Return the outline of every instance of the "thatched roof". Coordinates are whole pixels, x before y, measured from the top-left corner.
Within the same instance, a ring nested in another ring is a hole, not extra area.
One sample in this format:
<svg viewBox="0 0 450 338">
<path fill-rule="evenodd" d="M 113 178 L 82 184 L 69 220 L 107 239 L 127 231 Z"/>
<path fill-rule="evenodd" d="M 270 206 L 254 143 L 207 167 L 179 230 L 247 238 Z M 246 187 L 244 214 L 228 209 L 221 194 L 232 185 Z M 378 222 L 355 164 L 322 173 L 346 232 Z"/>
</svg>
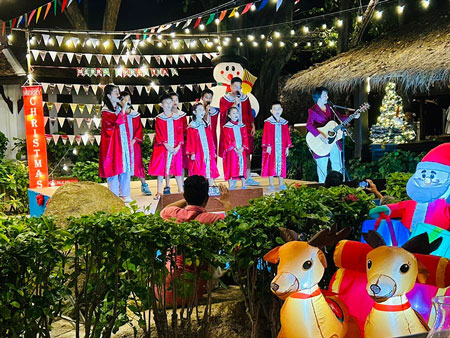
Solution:
<svg viewBox="0 0 450 338">
<path fill-rule="evenodd" d="M 396 82 L 400 87 L 413 92 L 426 92 L 434 86 L 439 87 L 450 85 L 450 10 L 445 12 L 425 18 L 419 22 L 410 23 L 374 42 L 363 45 L 296 74 L 288 80 L 284 89 L 288 91 L 294 91 L 311 92 L 315 87 L 324 86 L 334 92 L 348 92 L 365 81 L 369 76 L 371 88 L 376 89 L 383 87 L 389 81 Z"/>
</svg>

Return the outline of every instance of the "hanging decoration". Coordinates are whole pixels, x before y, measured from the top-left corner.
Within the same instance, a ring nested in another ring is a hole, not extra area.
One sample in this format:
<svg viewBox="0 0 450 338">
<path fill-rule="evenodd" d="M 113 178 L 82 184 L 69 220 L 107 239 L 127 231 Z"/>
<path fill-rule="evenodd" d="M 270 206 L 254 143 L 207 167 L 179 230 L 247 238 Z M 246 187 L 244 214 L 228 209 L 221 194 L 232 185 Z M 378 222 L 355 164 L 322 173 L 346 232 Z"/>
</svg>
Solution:
<svg viewBox="0 0 450 338">
<path fill-rule="evenodd" d="M 54 134 L 45 134 L 45 137 L 47 145 L 53 142 L 56 146 L 60 140 L 64 145 L 68 142 L 71 146 L 75 143 L 77 145 L 94 145 L 95 143 L 99 146 L 100 145 L 101 137 L 100 135 L 92 135 L 88 133 L 85 133 L 81 135 L 76 135 Z M 154 133 L 149 133 L 144 135 L 144 137 L 148 137 L 152 143 L 155 135 Z"/>
</svg>

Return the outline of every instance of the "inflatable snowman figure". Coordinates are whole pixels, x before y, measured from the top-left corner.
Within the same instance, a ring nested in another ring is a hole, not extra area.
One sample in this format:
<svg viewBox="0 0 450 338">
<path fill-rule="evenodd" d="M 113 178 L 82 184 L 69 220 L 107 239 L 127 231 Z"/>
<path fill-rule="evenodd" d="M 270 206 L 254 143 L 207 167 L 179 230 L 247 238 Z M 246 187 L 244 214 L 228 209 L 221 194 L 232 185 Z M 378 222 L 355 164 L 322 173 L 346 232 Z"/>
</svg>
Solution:
<svg viewBox="0 0 450 338">
<path fill-rule="evenodd" d="M 219 105 L 220 100 L 230 89 L 230 85 L 232 77 L 238 77 L 243 79 L 243 93 L 247 95 L 249 98 L 252 110 L 253 116 L 256 117 L 259 111 L 259 104 L 255 96 L 250 92 L 253 84 L 248 83 L 244 77 L 245 68 L 248 62 L 247 59 L 232 52 L 231 49 L 225 50 L 222 54 L 212 60 L 214 66 L 213 75 L 214 79 L 218 84 L 210 89 L 213 91 L 213 98 L 211 106 L 215 111 L 210 114 L 219 113 Z"/>
</svg>

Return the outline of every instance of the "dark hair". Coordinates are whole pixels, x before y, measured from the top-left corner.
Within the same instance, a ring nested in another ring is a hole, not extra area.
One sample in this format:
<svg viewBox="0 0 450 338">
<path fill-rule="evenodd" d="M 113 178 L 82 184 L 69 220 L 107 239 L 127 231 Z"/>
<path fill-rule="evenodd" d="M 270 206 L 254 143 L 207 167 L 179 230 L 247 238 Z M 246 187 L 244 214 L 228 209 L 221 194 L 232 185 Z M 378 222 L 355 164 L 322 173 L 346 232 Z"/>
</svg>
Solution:
<svg viewBox="0 0 450 338">
<path fill-rule="evenodd" d="M 172 98 L 169 94 L 165 93 L 166 94 L 162 94 L 159 99 L 160 104 L 161 103 L 165 100 L 168 99 L 172 100 Z"/>
<path fill-rule="evenodd" d="M 338 186 L 342 184 L 343 184 L 343 174 L 337 171 L 331 171 L 327 176 L 325 182 L 325 186 L 326 188 Z"/>
<path fill-rule="evenodd" d="M 234 106 L 233 106 L 229 108 L 228 107 L 226 119 L 227 122 L 231 121 L 230 117 L 229 116 L 229 115 L 231 111 L 231 110 L 235 109 L 239 112 L 238 108 Z"/>
<path fill-rule="evenodd" d="M 271 107 L 271 109 L 274 105 L 278 105 L 282 106 L 281 102 L 277 100 L 276 100 L 272 102 Z"/>
<path fill-rule="evenodd" d="M 230 84 L 232 84 L 236 82 L 238 82 L 242 84 L 242 79 L 238 77 L 233 77 L 231 80 Z"/>
<path fill-rule="evenodd" d="M 201 98 L 203 98 L 206 94 L 210 94 L 213 95 L 213 91 L 211 89 L 207 88 L 205 89 L 201 92 Z"/>
<path fill-rule="evenodd" d="M 104 103 L 110 111 L 115 111 L 115 109 L 111 101 L 108 97 L 107 95 L 112 93 L 113 90 L 117 88 L 116 86 L 112 84 L 109 84 L 105 86 L 103 90 L 104 91 L 104 95 L 103 100 Z"/>
<path fill-rule="evenodd" d="M 205 206 L 209 198 L 208 191 L 209 193 L 209 185 L 208 181 L 205 177 L 198 175 L 192 175 L 187 178 L 184 182 L 184 197 L 188 205 L 201 206 Z"/>
<path fill-rule="evenodd" d="M 316 104 L 318 100 L 321 96 L 324 91 L 328 93 L 328 89 L 324 87 L 317 87 L 314 91 L 312 95 L 314 101 Z"/>
<path fill-rule="evenodd" d="M 204 106 L 200 103 L 195 103 L 192 107 L 192 112 L 193 116 L 192 117 L 194 121 L 197 121 L 197 116 L 196 118 L 195 112 L 197 108 L 197 107 L 202 106 Z M 205 122 L 205 126 L 206 124 L 206 122 L 204 121 L 202 122 Z"/>
<path fill-rule="evenodd" d="M 167 95 L 170 95 L 170 97 L 175 96 L 177 96 L 179 99 L 179 95 L 175 92 L 171 92 Z"/>
</svg>

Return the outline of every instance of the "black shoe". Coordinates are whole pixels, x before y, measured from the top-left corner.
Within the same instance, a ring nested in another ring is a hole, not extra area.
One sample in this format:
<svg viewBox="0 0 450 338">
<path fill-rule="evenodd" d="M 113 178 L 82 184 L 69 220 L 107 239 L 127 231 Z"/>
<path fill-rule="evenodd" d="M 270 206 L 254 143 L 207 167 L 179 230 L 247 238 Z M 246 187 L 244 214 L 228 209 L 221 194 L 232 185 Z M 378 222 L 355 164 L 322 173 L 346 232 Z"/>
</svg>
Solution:
<svg viewBox="0 0 450 338">
<path fill-rule="evenodd" d="M 171 194 L 170 187 L 165 187 L 163 191 L 163 194 Z"/>
</svg>

